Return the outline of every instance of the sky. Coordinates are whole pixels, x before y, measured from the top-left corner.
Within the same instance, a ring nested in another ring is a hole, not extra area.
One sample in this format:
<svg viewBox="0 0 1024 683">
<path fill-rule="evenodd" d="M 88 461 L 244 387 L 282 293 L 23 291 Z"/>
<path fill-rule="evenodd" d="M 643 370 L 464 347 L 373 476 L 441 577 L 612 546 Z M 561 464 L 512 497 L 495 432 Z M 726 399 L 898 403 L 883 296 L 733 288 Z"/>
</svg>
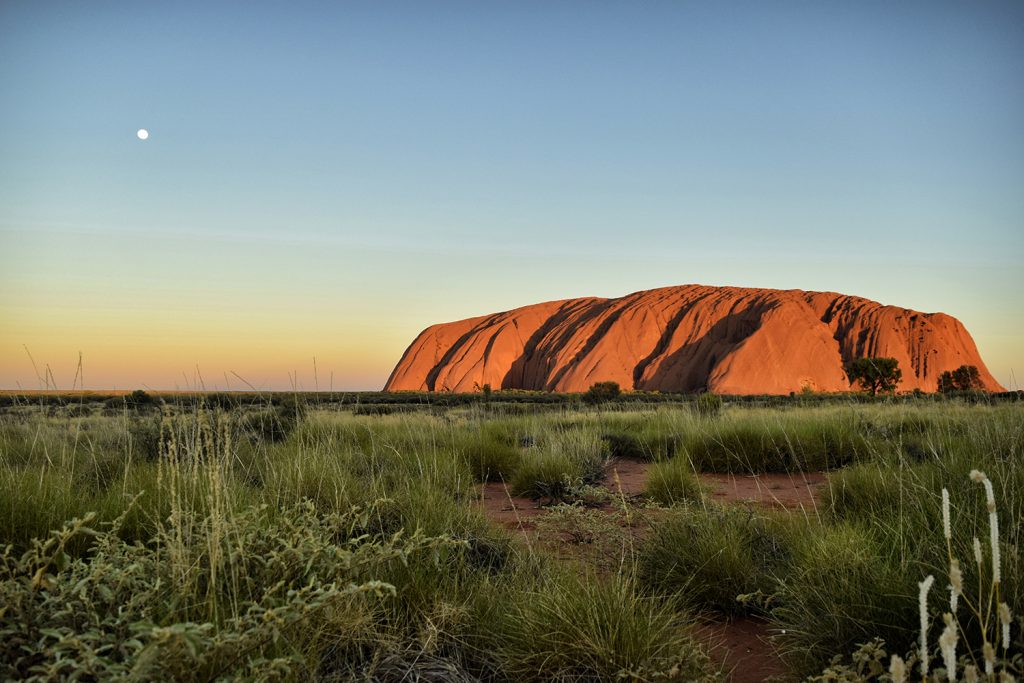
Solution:
<svg viewBox="0 0 1024 683">
<path fill-rule="evenodd" d="M 426 326 L 543 301 L 581 296 L 618 296 L 643 289 L 691 283 L 836 291 L 959 318 L 971 332 L 989 369 L 1008 388 L 1024 387 L 1024 2 L 528 2 L 83 2 L 0 1 L 0 388 L 78 388 L 379 390 L 407 345 Z"/>
</svg>

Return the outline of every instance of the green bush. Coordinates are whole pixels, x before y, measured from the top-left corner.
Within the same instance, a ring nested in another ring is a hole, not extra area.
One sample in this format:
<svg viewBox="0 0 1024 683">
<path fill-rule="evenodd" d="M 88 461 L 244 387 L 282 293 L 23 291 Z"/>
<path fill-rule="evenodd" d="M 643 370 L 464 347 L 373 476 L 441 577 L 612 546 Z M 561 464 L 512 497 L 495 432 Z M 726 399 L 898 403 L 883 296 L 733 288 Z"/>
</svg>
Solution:
<svg viewBox="0 0 1024 683">
<path fill-rule="evenodd" d="M 583 395 L 583 400 L 588 403 L 593 404 L 599 404 L 609 402 L 614 400 L 620 396 L 621 392 L 619 384 L 613 381 L 605 381 L 594 383 Z"/>
<path fill-rule="evenodd" d="M 256 439 L 270 443 L 275 443 L 283 441 L 295 430 L 304 415 L 304 411 L 296 408 L 294 404 L 286 404 L 279 406 L 254 410 L 245 413 L 241 421 L 242 429 Z"/>
<path fill-rule="evenodd" d="M 140 389 L 136 389 L 124 397 L 124 403 L 128 408 L 138 409 L 147 408 L 156 404 L 156 399 L 145 391 Z"/>
<path fill-rule="evenodd" d="M 141 417 L 129 420 L 126 432 L 128 436 L 126 453 L 131 457 L 155 462 L 160 455 L 162 446 L 166 447 L 167 434 L 162 434 L 160 417 Z"/>
<path fill-rule="evenodd" d="M 851 415 L 827 413 L 823 415 L 783 414 L 733 415 L 711 422 L 685 436 L 683 448 L 698 471 L 747 473 L 809 471 L 825 470 L 843 466 L 871 454 L 871 445 L 865 437 L 858 433 Z"/>
<path fill-rule="evenodd" d="M 548 498 L 553 502 L 571 500 L 580 487 L 597 483 L 604 478 L 608 454 L 606 444 L 597 435 L 581 430 L 562 430 L 548 436 L 544 445 L 524 453 L 512 480 L 511 489 L 514 494 L 534 498 Z"/>
<path fill-rule="evenodd" d="M 650 460 L 650 453 L 639 439 L 637 435 L 626 431 L 604 433 L 601 438 L 607 443 L 610 456 L 616 458 L 641 461 L 646 461 Z"/>
</svg>

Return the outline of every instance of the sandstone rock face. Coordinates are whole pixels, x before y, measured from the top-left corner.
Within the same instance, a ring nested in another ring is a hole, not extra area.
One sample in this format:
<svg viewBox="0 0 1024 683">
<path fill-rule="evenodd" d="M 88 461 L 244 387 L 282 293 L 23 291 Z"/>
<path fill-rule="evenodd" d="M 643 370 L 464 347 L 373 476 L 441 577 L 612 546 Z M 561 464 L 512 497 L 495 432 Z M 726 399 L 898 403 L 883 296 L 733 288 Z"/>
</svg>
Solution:
<svg viewBox="0 0 1024 683">
<path fill-rule="evenodd" d="M 825 393 L 852 389 L 843 367 L 857 357 L 896 357 L 904 375 L 899 390 L 936 391 L 939 374 L 965 364 L 977 366 L 986 390 L 1003 391 L 985 367 L 968 332 L 958 320 L 941 312 L 928 314 L 834 293 L 686 285 L 639 292 L 615 299 L 585 298 L 542 303 L 509 311 L 428 327 L 413 341 L 390 376 L 384 390 L 472 392 L 487 384 L 494 388 L 580 392 L 599 381 L 615 381 L 624 389 L 692 392 L 706 390 L 722 394 L 785 394 L 808 387 Z"/>
</svg>

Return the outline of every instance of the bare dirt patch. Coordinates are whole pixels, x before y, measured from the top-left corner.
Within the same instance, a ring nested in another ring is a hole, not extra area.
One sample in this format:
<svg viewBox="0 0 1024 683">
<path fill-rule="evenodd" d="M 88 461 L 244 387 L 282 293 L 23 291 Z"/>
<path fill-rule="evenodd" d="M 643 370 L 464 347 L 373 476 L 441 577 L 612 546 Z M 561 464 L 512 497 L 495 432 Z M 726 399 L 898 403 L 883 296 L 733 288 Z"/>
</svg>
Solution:
<svg viewBox="0 0 1024 683">
<path fill-rule="evenodd" d="M 505 483 L 484 483 L 480 488 L 480 495 L 478 502 L 487 518 L 510 530 L 526 533 L 536 528 L 532 519 L 544 513 L 544 509 L 530 498 L 512 496 Z"/>
<path fill-rule="evenodd" d="M 615 459 L 609 464 L 605 484 L 614 494 L 620 491 L 627 496 L 642 495 L 646 488 L 650 463 L 621 459 Z"/>
<path fill-rule="evenodd" d="M 732 503 L 744 503 L 795 510 L 817 508 L 819 494 L 827 482 L 825 472 L 809 472 L 807 473 L 771 473 L 755 475 L 709 474 L 698 474 L 700 481 L 710 488 L 710 497 L 715 500 Z"/>
<path fill-rule="evenodd" d="M 759 683 L 773 677 L 782 680 L 786 679 L 788 672 L 770 639 L 771 627 L 767 621 L 751 617 L 742 617 L 734 619 L 710 621 L 697 629 L 697 636 L 708 645 L 711 656 L 724 667 L 727 681 L 734 683 Z"/>
</svg>

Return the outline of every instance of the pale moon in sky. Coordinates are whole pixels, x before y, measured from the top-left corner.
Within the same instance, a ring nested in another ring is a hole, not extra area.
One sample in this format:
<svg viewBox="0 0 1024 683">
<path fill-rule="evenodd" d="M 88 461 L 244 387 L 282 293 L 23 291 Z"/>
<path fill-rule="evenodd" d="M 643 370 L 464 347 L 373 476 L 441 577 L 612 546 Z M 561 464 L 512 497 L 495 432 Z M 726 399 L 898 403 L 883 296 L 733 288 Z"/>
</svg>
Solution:
<svg viewBox="0 0 1024 683">
<path fill-rule="evenodd" d="M 141 140 L 145 140 L 149 138 L 149 133 L 147 129 L 139 129 L 137 132 L 137 137 Z"/>
</svg>

